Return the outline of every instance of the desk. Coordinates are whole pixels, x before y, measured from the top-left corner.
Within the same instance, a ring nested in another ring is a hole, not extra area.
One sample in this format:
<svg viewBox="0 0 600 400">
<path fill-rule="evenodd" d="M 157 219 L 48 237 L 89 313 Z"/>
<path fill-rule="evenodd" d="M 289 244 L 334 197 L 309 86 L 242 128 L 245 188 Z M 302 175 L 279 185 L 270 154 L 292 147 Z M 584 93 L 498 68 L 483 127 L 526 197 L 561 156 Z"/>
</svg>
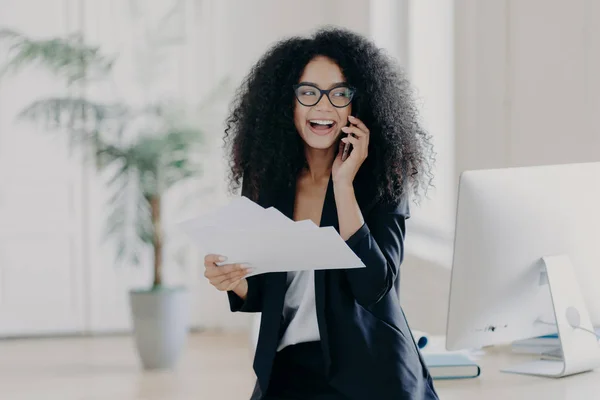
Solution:
<svg viewBox="0 0 600 400">
<path fill-rule="evenodd" d="M 535 359 L 534 356 L 511 353 L 510 346 L 499 346 L 485 349 L 481 358 L 472 357 L 481 366 L 481 374 L 478 378 L 463 380 L 435 380 L 434 385 L 439 395 L 441 400 L 507 400 L 586 400 L 600 399 L 600 369 L 593 371 L 563 378 L 549 378 L 512 374 L 500 372 L 501 368 Z"/>
</svg>

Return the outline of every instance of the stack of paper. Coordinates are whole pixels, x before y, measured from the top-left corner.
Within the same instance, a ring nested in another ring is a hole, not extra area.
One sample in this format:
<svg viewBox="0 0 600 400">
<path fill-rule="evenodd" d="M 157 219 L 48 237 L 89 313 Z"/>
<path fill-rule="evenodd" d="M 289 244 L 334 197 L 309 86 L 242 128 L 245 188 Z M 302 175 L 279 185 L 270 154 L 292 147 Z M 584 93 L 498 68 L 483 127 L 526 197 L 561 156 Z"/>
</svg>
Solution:
<svg viewBox="0 0 600 400">
<path fill-rule="evenodd" d="M 245 263 L 256 269 L 247 276 L 270 272 L 328 269 L 345 269 L 366 267 L 348 246 L 333 227 L 319 227 L 309 220 L 295 222 L 272 207 L 266 209 L 247 198 L 242 196 L 210 214 L 181 223 L 181 228 L 189 235 L 193 242 L 202 247 L 207 253 L 227 256 L 225 264 L 234 263 Z"/>
<path fill-rule="evenodd" d="M 512 352 L 516 353 L 541 355 L 543 359 L 562 359 L 562 348 L 560 340 L 557 333 L 531 338 L 513 341 L 511 345 Z M 600 327 L 594 329 L 596 334 L 600 338 Z"/>
</svg>

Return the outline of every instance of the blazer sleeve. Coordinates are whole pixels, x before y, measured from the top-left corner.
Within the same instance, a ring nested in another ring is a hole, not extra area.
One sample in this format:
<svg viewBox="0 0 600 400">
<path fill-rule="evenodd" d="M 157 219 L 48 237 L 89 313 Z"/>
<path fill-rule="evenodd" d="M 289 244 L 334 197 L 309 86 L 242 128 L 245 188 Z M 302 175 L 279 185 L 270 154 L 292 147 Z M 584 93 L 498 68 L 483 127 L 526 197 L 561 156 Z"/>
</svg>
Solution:
<svg viewBox="0 0 600 400">
<path fill-rule="evenodd" d="M 262 311 L 262 296 L 264 284 L 263 285 L 264 275 L 257 275 L 247 278 L 248 285 L 248 292 L 245 300 L 242 300 L 235 292 L 231 291 L 227 292 L 231 312 L 246 312 L 250 313 Z M 243 196 L 250 197 L 248 189 L 245 178 L 243 181 L 241 195 Z"/>
<path fill-rule="evenodd" d="M 407 198 L 403 198 L 399 203 L 393 204 L 377 203 L 365 219 L 365 223 L 345 242 L 362 261 L 367 268 L 345 270 L 352 292 L 358 303 L 365 307 L 367 307 L 380 301 L 388 292 L 394 288 L 394 283 L 399 273 L 399 269 L 404 257 L 405 220 L 410 217 Z"/>
<path fill-rule="evenodd" d="M 234 291 L 227 291 L 231 312 L 246 312 L 250 313 L 262 311 L 262 299 L 263 285 L 262 283 L 263 275 L 257 275 L 247 278 L 248 285 L 248 291 L 246 299 L 242 300 Z"/>
</svg>

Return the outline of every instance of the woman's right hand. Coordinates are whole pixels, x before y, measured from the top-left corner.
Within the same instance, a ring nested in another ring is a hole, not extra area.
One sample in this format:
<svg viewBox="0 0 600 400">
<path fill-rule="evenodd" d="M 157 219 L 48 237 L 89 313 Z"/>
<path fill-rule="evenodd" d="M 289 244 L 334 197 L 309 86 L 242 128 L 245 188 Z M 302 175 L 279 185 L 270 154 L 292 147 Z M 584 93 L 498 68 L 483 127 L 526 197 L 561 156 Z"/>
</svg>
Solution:
<svg viewBox="0 0 600 400">
<path fill-rule="evenodd" d="M 213 254 L 207 254 L 204 259 L 205 272 L 204 275 L 214 287 L 221 291 L 247 292 L 247 283 L 245 278 L 252 270 L 252 268 L 243 264 L 230 264 L 218 265 L 215 263 L 225 261 L 227 257 Z M 240 290 L 246 287 L 246 290 Z M 244 293 L 238 293 L 239 295 Z"/>
</svg>

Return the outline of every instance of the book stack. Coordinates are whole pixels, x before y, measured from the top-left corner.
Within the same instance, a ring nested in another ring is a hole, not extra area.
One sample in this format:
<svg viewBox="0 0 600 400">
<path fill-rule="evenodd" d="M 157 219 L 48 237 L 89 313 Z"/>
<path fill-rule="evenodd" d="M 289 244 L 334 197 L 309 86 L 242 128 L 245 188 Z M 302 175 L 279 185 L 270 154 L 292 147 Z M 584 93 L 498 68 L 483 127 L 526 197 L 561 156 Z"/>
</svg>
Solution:
<svg viewBox="0 0 600 400">
<path fill-rule="evenodd" d="M 445 338 L 442 336 L 431 336 L 423 332 L 413 330 L 412 333 L 416 343 L 432 378 L 436 380 L 462 379 L 479 377 L 481 371 L 480 366 L 471 358 L 472 352 L 468 351 L 461 351 L 449 352 L 444 349 Z"/>
<path fill-rule="evenodd" d="M 539 355 L 542 359 L 555 360 L 562 360 L 562 350 L 560 340 L 557 334 L 550 334 L 548 335 L 519 340 L 512 342 L 511 347 L 513 353 Z M 596 335 L 600 337 L 600 328 L 596 328 Z"/>
<path fill-rule="evenodd" d="M 474 378 L 479 376 L 481 371 L 480 367 L 465 354 L 457 353 L 424 353 L 423 356 L 425 363 L 431 375 L 434 380 L 441 379 L 459 379 Z"/>
</svg>

